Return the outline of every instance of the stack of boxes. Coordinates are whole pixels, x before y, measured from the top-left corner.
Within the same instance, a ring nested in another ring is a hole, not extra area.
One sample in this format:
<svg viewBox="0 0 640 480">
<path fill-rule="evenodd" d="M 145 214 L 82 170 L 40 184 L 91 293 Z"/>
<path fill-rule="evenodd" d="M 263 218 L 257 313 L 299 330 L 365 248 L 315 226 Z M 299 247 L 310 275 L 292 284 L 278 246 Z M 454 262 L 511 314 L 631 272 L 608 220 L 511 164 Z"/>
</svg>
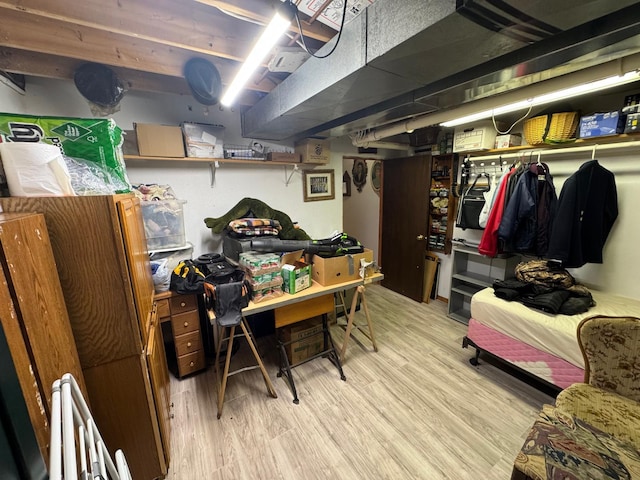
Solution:
<svg viewBox="0 0 640 480">
<path fill-rule="evenodd" d="M 273 298 L 277 298 L 283 294 L 282 286 L 283 282 L 280 265 L 280 256 L 276 253 L 266 253 L 260 254 L 256 252 L 251 251 L 239 253 L 239 263 L 245 271 L 253 289 L 252 301 L 256 303 Z"/>
</svg>

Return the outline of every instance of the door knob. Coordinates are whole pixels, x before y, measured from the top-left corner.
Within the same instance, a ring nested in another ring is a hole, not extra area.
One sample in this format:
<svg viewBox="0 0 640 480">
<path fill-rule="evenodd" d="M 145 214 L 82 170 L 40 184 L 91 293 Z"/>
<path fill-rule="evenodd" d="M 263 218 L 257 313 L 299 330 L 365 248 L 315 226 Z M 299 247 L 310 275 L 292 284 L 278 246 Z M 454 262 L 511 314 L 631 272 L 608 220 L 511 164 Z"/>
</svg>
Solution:
<svg viewBox="0 0 640 480">
<path fill-rule="evenodd" d="M 424 235 L 419 235 L 415 238 L 420 241 L 425 239 Z"/>
</svg>

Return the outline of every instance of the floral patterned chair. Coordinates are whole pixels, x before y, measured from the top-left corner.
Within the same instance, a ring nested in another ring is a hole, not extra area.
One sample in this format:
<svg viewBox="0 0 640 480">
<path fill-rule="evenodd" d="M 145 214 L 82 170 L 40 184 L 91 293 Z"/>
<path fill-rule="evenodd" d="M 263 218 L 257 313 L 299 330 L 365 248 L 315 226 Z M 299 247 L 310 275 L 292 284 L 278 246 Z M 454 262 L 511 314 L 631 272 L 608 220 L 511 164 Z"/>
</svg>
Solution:
<svg viewBox="0 0 640 480">
<path fill-rule="evenodd" d="M 618 439 L 633 443 L 640 450 L 640 318 L 595 316 L 584 320 L 578 326 L 578 340 L 585 362 L 585 383 L 573 384 L 558 395 L 555 404 L 557 408 L 582 420 Z"/>
<path fill-rule="evenodd" d="M 596 316 L 582 320 L 577 329 L 578 340 L 585 362 L 585 382 L 573 384 L 558 394 L 554 407 L 545 405 L 514 462 L 512 479 L 529 479 L 542 480 L 551 478 L 576 479 L 636 478 L 640 473 L 640 318 Z"/>
</svg>

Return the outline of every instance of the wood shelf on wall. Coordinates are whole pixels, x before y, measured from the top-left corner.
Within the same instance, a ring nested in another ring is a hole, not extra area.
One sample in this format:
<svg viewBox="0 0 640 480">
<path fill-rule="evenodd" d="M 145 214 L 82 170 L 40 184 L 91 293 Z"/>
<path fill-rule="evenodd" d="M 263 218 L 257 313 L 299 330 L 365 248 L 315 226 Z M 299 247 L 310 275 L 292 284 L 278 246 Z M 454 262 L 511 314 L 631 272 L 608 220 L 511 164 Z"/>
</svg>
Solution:
<svg viewBox="0 0 640 480">
<path fill-rule="evenodd" d="M 563 143 L 553 144 L 529 145 L 524 145 L 498 149 L 490 149 L 481 151 L 467 152 L 461 152 L 460 155 L 473 157 L 478 156 L 501 154 L 516 153 L 522 151 L 530 151 L 542 149 L 546 149 L 560 150 L 566 148 L 577 147 L 581 147 L 638 141 L 640 140 L 640 133 L 633 133 L 612 135 L 589 138 L 581 138 Z"/>
<path fill-rule="evenodd" d="M 311 163 L 289 162 L 274 161 L 259 159 L 237 158 L 212 158 L 190 157 L 155 157 L 135 155 L 130 155 L 126 154 L 123 159 L 126 161 L 154 161 L 167 162 L 171 161 L 176 162 L 216 163 L 214 162 L 233 164 L 257 165 L 268 166 L 272 165 L 283 166 L 297 166 L 300 168 L 312 168 L 319 165 L 323 165 L 325 164 Z"/>
</svg>

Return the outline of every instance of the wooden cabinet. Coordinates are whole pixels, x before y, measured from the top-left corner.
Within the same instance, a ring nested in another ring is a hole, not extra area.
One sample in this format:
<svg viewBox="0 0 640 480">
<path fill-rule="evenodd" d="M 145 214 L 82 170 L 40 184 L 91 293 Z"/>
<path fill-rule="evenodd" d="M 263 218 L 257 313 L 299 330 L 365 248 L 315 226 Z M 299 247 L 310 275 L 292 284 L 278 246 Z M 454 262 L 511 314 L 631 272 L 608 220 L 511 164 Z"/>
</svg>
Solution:
<svg viewBox="0 0 640 480">
<path fill-rule="evenodd" d="M 170 322 L 177 366 L 177 376 L 181 378 L 186 375 L 202 370 L 206 367 L 206 360 L 203 346 L 197 295 L 181 295 L 170 292 L 156 293 L 156 300 L 158 307 L 158 315 L 161 322 Z"/>
<path fill-rule="evenodd" d="M 163 477 L 167 472 L 169 457 L 168 404 L 163 398 L 168 397 L 168 379 L 154 372 L 153 362 L 164 356 L 164 345 L 157 341 L 157 325 L 154 321 L 153 286 L 139 202 L 132 194 L 107 196 L 2 198 L 0 204 L 4 212 L 38 212 L 44 215 L 73 332 L 93 414 L 109 449 L 121 448 L 125 452 L 133 478 L 148 479 Z"/>
<path fill-rule="evenodd" d="M 453 229 L 453 224 L 455 220 L 456 199 L 452 191 L 453 177 L 456 173 L 454 169 L 455 154 L 446 154 L 431 156 L 429 203 L 429 207 L 427 223 L 428 238 L 427 247 L 428 251 L 442 252 L 448 255 L 451 251 L 451 241 Z"/>
<path fill-rule="evenodd" d="M 66 373 L 71 373 L 76 379 L 83 394 L 87 392 L 58 276 L 44 217 L 36 214 L 6 214 L 0 214 L 0 318 L 28 412 L 43 459 L 48 459 L 48 447 L 50 439 L 49 421 L 51 414 L 51 388 L 54 381 Z"/>
</svg>

